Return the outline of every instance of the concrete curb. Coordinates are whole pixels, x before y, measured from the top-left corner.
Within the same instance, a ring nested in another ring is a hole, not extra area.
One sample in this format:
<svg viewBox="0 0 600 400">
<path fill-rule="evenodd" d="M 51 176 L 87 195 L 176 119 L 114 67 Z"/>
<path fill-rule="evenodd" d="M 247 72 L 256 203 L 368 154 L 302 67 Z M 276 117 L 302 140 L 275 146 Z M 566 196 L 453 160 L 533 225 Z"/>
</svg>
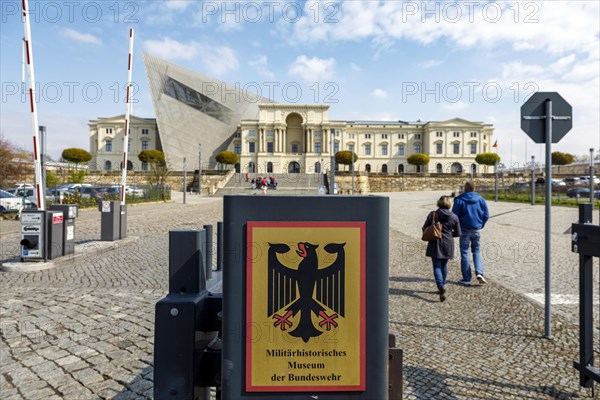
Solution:
<svg viewBox="0 0 600 400">
<path fill-rule="evenodd" d="M 93 241 L 75 245 L 74 253 L 65 256 L 59 257 L 51 261 L 45 262 L 37 262 L 33 261 L 27 262 L 21 262 L 19 261 L 3 263 L 0 267 L 0 271 L 7 272 L 25 273 L 45 270 L 55 268 L 55 267 L 64 263 L 87 255 L 89 250 L 113 250 L 122 245 L 134 242 L 140 239 L 135 236 L 131 236 L 124 239 L 115 241 Z"/>
</svg>

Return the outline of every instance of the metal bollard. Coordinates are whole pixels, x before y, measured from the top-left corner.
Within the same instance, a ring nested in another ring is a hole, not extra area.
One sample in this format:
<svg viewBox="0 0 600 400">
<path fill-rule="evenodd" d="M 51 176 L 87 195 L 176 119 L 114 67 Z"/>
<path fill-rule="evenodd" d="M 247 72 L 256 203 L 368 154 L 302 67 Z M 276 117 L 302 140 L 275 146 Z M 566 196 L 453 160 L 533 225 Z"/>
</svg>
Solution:
<svg viewBox="0 0 600 400">
<path fill-rule="evenodd" d="M 205 225 L 202 227 L 206 230 L 205 257 L 205 271 L 207 280 L 212 278 L 213 254 L 213 225 Z"/>
<path fill-rule="evenodd" d="M 224 252 L 223 254 L 224 246 L 223 237 L 224 233 L 223 226 L 223 222 L 221 222 L 223 221 L 217 222 L 217 263 L 216 270 L 218 271 L 222 271 L 223 269 L 223 260 Z"/>
</svg>

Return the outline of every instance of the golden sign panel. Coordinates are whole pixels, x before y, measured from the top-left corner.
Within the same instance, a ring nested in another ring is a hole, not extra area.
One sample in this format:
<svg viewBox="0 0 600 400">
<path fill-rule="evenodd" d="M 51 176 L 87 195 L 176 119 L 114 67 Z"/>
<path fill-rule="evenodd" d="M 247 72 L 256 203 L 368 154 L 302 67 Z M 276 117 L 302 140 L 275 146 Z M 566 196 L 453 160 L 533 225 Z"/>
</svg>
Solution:
<svg viewBox="0 0 600 400">
<path fill-rule="evenodd" d="M 366 222 L 249 222 L 247 226 L 248 254 L 246 276 L 246 390 L 250 392 L 307 391 L 365 391 L 365 236 Z"/>
</svg>

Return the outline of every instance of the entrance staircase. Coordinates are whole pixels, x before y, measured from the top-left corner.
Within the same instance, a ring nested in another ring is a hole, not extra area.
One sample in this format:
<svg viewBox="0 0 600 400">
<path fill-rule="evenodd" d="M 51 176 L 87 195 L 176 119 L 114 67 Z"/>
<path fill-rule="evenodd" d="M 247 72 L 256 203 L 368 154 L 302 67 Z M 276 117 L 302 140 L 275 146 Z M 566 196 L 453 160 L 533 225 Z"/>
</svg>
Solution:
<svg viewBox="0 0 600 400">
<path fill-rule="evenodd" d="M 319 195 L 318 189 L 321 184 L 322 174 L 317 174 L 288 173 L 290 174 L 270 174 L 266 177 L 273 176 L 277 183 L 277 190 L 269 189 L 267 195 L 292 195 L 296 196 L 309 195 Z M 215 193 L 215 196 L 234 195 L 263 195 L 260 189 L 251 188 L 251 182 L 252 178 L 256 178 L 259 174 L 252 174 L 248 182 L 245 181 L 245 174 L 235 173 L 226 185 Z"/>
</svg>

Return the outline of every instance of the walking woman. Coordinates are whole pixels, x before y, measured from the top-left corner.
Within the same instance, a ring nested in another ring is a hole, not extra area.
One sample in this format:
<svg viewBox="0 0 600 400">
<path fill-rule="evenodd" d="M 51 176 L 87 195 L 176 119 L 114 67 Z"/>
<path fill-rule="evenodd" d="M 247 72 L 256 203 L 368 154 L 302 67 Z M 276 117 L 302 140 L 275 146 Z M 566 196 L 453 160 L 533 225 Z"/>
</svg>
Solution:
<svg viewBox="0 0 600 400">
<path fill-rule="evenodd" d="M 433 270 L 436 283 L 439 291 L 440 301 L 445 301 L 446 297 L 446 289 L 445 287 L 448 270 L 447 268 L 448 260 L 454 258 L 454 237 L 459 237 L 461 233 L 460 223 L 458 218 L 450 209 L 452 205 L 450 197 L 446 196 L 441 196 L 437 203 L 437 210 L 429 214 L 422 229 L 424 230 L 433 223 L 432 218 L 433 214 L 435 214 L 436 221 L 442 224 L 442 239 L 429 241 L 426 250 L 426 256 L 432 258 Z"/>
</svg>

